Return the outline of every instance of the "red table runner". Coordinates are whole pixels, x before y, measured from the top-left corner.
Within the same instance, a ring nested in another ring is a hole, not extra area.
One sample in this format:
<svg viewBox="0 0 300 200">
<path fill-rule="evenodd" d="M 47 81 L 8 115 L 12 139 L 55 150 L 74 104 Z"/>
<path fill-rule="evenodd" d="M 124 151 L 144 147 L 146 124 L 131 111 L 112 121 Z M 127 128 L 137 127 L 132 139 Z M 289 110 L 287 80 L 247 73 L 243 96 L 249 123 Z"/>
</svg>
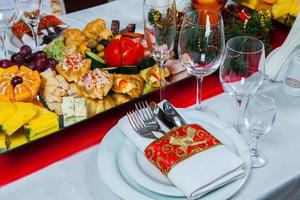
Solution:
<svg viewBox="0 0 300 200">
<path fill-rule="evenodd" d="M 128 111 L 134 108 L 134 103 L 133 102 L 126 106 L 122 106 L 118 109 L 109 111 L 95 118 L 69 128 L 57 134 L 51 135 L 49 137 L 7 153 L 0 156 L 0 186 L 10 183 L 20 178 L 32 173 L 49 165 L 74 154 L 86 148 L 99 143 L 105 135 L 118 121 Z M 186 80 L 168 87 L 166 91 L 167 99 L 177 107 L 186 107 L 195 104 L 196 82 L 193 77 Z M 222 88 L 220 84 L 218 74 L 214 74 L 205 78 L 203 85 L 203 99 L 222 93 Z M 275 24 L 276 29 L 272 33 L 272 47 L 275 48 L 281 45 L 285 38 L 288 32 L 288 28 L 282 25 Z M 158 92 L 153 95 L 144 97 L 143 99 L 158 101 L 159 97 Z"/>
</svg>

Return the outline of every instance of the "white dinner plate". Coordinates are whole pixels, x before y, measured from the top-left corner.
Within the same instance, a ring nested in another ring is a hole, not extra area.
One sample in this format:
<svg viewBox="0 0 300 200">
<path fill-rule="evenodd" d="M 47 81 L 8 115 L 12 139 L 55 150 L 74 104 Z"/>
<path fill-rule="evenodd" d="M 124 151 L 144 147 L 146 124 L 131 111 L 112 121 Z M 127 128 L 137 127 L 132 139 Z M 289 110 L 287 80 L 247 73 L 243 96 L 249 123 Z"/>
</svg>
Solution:
<svg viewBox="0 0 300 200">
<path fill-rule="evenodd" d="M 119 153 L 120 155 L 118 160 L 119 166 L 122 166 L 126 172 L 128 176 L 138 184 L 143 187 L 149 190 L 165 195 L 178 197 L 182 197 L 185 195 L 179 190 L 169 181 L 167 177 L 162 174 L 154 165 L 150 163 L 140 151 L 128 140 L 126 140 L 123 146 L 120 148 Z M 215 137 L 216 137 L 233 152 L 238 155 L 243 159 L 247 159 L 246 154 L 243 158 L 243 152 L 239 152 L 238 149 L 230 137 L 232 130 L 231 128 L 213 125 L 218 123 L 219 120 L 214 119 L 208 123 L 201 121 L 201 125 L 207 129 L 210 133 L 214 133 Z M 233 183 L 238 186 L 239 186 L 242 179 Z M 231 187 L 235 187 L 234 185 Z"/>
<path fill-rule="evenodd" d="M 180 197 L 179 190 L 170 184 L 162 177 L 154 173 L 156 169 L 147 163 L 148 161 L 143 158 L 140 153 L 136 152 L 134 157 L 130 157 L 135 159 L 136 167 L 140 167 L 140 173 L 144 174 L 142 179 L 137 181 L 136 174 L 130 173 L 134 170 L 129 170 L 128 164 L 124 165 L 125 160 L 123 159 L 124 151 L 127 151 L 125 146 L 134 146 L 127 142 L 120 130 L 115 127 L 105 136 L 98 151 L 98 169 L 103 180 L 110 188 L 116 194 L 124 199 L 149 199 L 149 197 L 153 199 L 173 199 L 169 196 L 170 190 L 177 190 L 178 195 L 177 199 L 185 199 Z M 185 116 L 189 116 L 190 122 L 197 122 L 209 131 L 215 130 L 216 134 L 214 135 L 223 142 L 230 149 L 235 152 L 246 162 L 245 169 L 246 174 L 243 178 L 226 185 L 221 188 L 210 193 L 200 199 L 227 199 L 234 195 L 244 184 L 250 174 L 251 162 L 249 150 L 246 144 L 240 135 L 229 125 L 214 118 L 195 111 L 179 109 Z M 149 179 L 163 185 L 165 188 L 159 190 L 155 190 L 153 185 L 149 184 L 150 183 Z M 140 182 L 145 177 L 148 185 L 145 185 Z M 151 166 L 153 171 L 149 174 L 144 172 L 149 170 Z M 165 190 L 168 184 L 169 190 Z M 127 160 L 128 163 L 132 160 Z M 143 195 L 143 198 L 139 195 Z"/>
<path fill-rule="evenodd" d="M 6 41 L 6 45 L 8 50 L 9 51 L 14 53 L 19 52 L 20 47 L 23 46 L 22 40 L 21 42 L 17 37 L 13 36 L 15 35 L 11 32 L 11 29 L 8 29 L 6 37 L 7 37 Z M 63 16 L 64 17 L 60 17 L 60 18 L 63 22 L 71 27 L 78 28 L 82 29 L 84 27 L 84 23 L 81 22 L 77 20 L 73 19 L 72 18 Z"/>
</svg>

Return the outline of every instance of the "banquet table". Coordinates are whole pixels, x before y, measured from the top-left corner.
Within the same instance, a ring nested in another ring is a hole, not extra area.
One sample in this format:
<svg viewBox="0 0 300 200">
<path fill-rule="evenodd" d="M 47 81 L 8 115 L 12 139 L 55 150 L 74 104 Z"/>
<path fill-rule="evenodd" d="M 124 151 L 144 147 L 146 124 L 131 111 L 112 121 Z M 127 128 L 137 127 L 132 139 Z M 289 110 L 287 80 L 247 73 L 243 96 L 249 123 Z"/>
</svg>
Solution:
<svg viewBox="0 0 300 200">
<path fill-rule="evenodd" d="M 129 109 L 133 108 L 132 103 L 128 107 L 110 111 L 89 121 L 66 130 L 59 135 L 51 136 L 34 144 L 0 156 L 0 199 L 10 200 L 27 199 L 33 200 L 38 199 L 82 199 L 86 200 L 99 199 L 121 199 L 112 192 L 101 179 L 97 170 L 96 157 L 102 139 L 107 131 L 114 126 L 117 122 Z M 288 96 L 281 90 L 281 84 L 265 80 L 258 93 L 270 95 L 276 99 L 278 110 L 276 121 L 271 131 L 262 138 L 259 144 L 269 159 L 268 165 L 264 168 L 252 170 L 249 178 L 244 186 L 232 199 L 242 200 L 261 199 L 300 199 L 300 160 L 296 153 L 300 151 L 299 143 L 300 139 L 299 129 L 300 109 L 300 98 Z M 73 26 L 83 27 L 85 23 L 97 17 L 104 18 L 108 23 L 113 19 L 120 19 L 121 24 L 125 26 L 129 23 L 137 23 L 137 31 L 142 31 L 142 0 L 131 0 L 125 1 L 117 0 L 110 3 L 66 15 L 64 18 L 68 21 L 74 22 Z M 204 79 L 204 98 L 212 97 L 203 102 L 217 111 L 221 120 L 231 123 L 235 117 L 235 105 L 232 98 L 223 93 L 217 75 L 215 74 Z M 193 79 L 189 79 L 167 88 L 167 97 L 176 107 L 187 107 L 193 105 L 194 97 L 195 83 Z M 287 33 L 278 31 L 274 34 L 272 44 L 274 48 L 280 45 Z M 158 100 L 158 93 L 143 98 L 149 100 Z M 247 138 L 247 134 L 243 132 L 243 137 Z"/>
</svg>

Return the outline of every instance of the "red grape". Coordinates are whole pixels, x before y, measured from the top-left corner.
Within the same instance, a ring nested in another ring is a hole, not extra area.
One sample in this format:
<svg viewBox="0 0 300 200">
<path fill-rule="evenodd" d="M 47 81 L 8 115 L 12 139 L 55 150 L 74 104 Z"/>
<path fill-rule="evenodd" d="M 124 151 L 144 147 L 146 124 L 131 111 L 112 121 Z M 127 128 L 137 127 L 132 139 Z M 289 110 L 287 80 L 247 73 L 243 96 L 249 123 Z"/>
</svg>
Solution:
<svg viewBox="0 0 300 200">
<path fill-rule="evenodd" d="M 25 45 L 20 48 L 20 53 L 24 55 L 24 56 L 28 56 L 28 55 L 32 54 L 32 50 L 29 46 Z"/>
<path fill-rule="evenodd" d="M 18 76 L 14 76 L 11 80 L 11 85 L 12 83 L 13 87 L 16 87 L 17 85 L 22 83 L 23 81 L 22 77 Z"/>
<path fill-rule="evenodd" d="M 52 71 L 56 71 L 56 66 L 58 63 L 55 59 L 51 58 L 49 59 L 48 60 L 48 67 L 46 68 L 50 68 Z"/>
<path fill-rule="evenodd" d="M 41 51 L 38 51 L 33 54 L 34 60 L 36 60 L 40 58 L 44 58 L 47 59 L 47 56 L 45 52 Z"/>
<path fill-rule="evenodd" d="M 5 68 L 7 68 L 13 65 L 11 61 L 7 59 L 4 59 L 0 61 L 0 67 Z"/>
<path fill-rule="evenodd" d="M 12 55 L 11 58 L 11 62 L 18 65 L 22 65 L 24 62 L 24 55 L 23 55 L 20 53 L 16 53 Z"/>
<path fill-rule="evenodd" d="M 31 54 L 27 55 L 24 57 L 24 59 L 25 63 L 28 64 L 33 61 L 33 55 Z"/>
<path fill-rule="evenodd" d="M 42 57 L 40 58 L 36 58 L 35 63 L 35 69 L 40 72 L 42 72 L 46 70 L 48 65 L 48 62 L 46 58 L 42 58 Z"/>
</svg>

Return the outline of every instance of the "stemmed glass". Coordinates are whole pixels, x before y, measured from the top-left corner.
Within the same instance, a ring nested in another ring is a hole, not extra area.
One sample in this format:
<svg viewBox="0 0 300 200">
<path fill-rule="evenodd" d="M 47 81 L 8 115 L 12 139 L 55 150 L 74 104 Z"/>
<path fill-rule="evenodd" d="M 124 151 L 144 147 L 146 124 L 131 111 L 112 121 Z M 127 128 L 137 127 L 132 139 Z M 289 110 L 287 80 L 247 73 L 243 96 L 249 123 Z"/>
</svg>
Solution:
<svg viewBox="0 0 300 200">
<path fill-rule="evenodd" d="M 15 6 L 13 2 L 13 0 L 2 0 L 2 2 L 0 4 L 1 8 L 0 9 L 0 41 L 3 51 L 3 58 L 7 58 L 8 56 L 8 54 L 6 44 L 6 39 L 7 29 L 8 29 L 10 24 L 12 24 L 15 20 L 15 10 L 16 12 Z"/>
<path fill-rule="evenodd" d="M 210 10 L 203 10 L 199 9 L 201 10 L 192 11 L 186 14 L 183 21 L 179 37 L 178 46 L 178 53 L 180 60 L 181 64 L 186 68 L 188 72 L 196 77 L 197 81 L 196 106 L 196 109 L 205 112 L 212 115 L 216 115 L 216 113 L 209 109 L 201 106 L 202 83 L 204 77 L 210 75 L 218 69 L 222 62 L 225 48 L 224 29 L 222 16 L 217 12 Z"/>
<path fill-rule="evenodd" d="M 15 0 L 16 8 L 17 6 L 18 13 L 22 20 L 30 27 L 35 44 L 34 49 L 36 51 L 40 50 L 39 49 L 38 34 L 38 25 L 40 21 L 41 15 L 41 10 L 42 0 Z"/>
<path fill-rule="evenodd" d="M 170 57 L 172 53 L 174 46 L 176 34 L 176 9 L 175 0 L 144 0 L 143 5 L 144 31 L 146 40 L 152 56 L 158 64 L 159 68 L 160 97 L 161 101 L 165 99 L 165 88 L 166 82 L 164 76 L 164 70 L 165 72 L 164 64 Z"/>
<path fill-rule="evenodd" d="M 253 143 L 250 148 L 251 152 L 252 162 L 252 167 L 257 168 L 262 167 L 266 165 L 268 161 L 266 156 L 262 152 L 257 150 L 257 145 L 258 141 L 262 135 L 270 131 L 272 126 L 274 123 L 277 109 L 276 108 L 275 100 L 269 96 L 261 95 L 250 97 L 248 103 L 246 104 L 245 115 L 245 125 L 249 133 L 253 139 Z"/>
<path fill-rule="evenodd" d="M 240 125 L 239 127 L 241 108 L 241 104 L 243 99 L 256 92 L 261 85 L 263 81 L 263 77 L 265 65 L 265 55 L 264 44 L 259 40 L 255 38 L 246 36 L 238 36 L 232 38 L 228 40 L 225 51 L 225 56 L 223 64 L 220 69 L 220 80 L 223 87 L 224 91 L 233 97 L 237 103 L 237 116 L 236 121 L 234 125 L 240 133 Z"/>
</svg>

